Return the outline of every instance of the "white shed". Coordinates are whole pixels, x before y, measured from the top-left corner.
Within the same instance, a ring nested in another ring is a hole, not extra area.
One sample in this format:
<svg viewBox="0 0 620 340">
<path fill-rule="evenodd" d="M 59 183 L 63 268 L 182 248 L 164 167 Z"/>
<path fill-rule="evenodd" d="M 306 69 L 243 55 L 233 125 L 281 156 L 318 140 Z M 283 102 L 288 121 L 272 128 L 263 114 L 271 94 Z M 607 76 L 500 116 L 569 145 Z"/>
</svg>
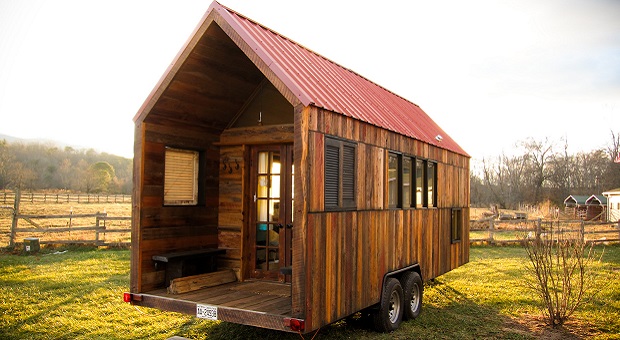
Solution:
<svg viewBox="0 0 620 340">
<path fill-rule="evenodd" d="M 616 222 L 620 220 L 620 188 L 615 189 L 604 192 L 603 193 L 604 196 L 607 197 L 607 220 L 610 222 Z"/>
</svg>

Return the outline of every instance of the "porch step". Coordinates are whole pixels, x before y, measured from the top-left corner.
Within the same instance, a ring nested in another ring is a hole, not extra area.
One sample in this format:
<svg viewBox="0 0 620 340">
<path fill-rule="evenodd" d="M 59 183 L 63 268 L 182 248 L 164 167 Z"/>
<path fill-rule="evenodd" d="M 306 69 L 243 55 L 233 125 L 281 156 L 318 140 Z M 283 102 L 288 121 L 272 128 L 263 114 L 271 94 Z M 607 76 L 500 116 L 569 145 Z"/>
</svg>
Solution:
<svg viewBox="0 0 620 340">
<path fill-rule="evenodd" d="M 170 285 L 168 288 L 168 293 L 173 294 L 179 294 L 193 291 L 205 288 L 212 287 L 236 281 L 236 276 L 232 268 L 224 270 L 203 274 L 178 278 L 172 280 Z"/>
</svg>

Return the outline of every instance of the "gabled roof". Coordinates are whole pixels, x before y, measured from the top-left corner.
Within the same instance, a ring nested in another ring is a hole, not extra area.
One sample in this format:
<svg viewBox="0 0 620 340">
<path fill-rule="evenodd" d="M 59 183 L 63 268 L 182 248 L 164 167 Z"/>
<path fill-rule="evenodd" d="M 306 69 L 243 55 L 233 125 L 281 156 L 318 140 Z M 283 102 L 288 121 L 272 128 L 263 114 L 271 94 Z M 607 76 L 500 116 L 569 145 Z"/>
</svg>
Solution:
<svg viewBox="0 0 620 340">
<path fill-rule="evenodd" d="M 356 73 L 314 52 L 270 29 L 216 2 L 213 2 L 189 41 L 176 58 L 173 64 L 182 63 L 182 53 L 189 45 L 196 35 L 204 34 L 204 30 L 199 29 L 207 20 L 210 14 L 216 13 L 216 17 L 209 25 L 229 26 L 223 29 L 255 64 L 259 63 L 266 66 L 288 90 L 286 97 L 291 101 L 290 95 L 294 96 L 293 106 L 297 101 L 305 106 L 314 106 L 335 112 L 424 142 L 466 156 L 470 156 L 417 105 L 391 92 Z M 145 103 L 134 120 L 137 120 L 149 111 L 149 103 Z M 157 101 L 155 90 L 147 100 Z M 169 69 L 162 79 L 168 78 Z M 239 41 L 230 35 L 239 36 Z M 159 86 L 164 85 L 161 80 Z"/>
<path fill-rule="evenodd" d="M 608 196 L 613 196 L 620 195 L 620 188 L 615 188 L 617 189 L 614 189 L 603 192 L 603 195 Z"/>
<path fill-rule="evenodd" d="M 565 204 L 582 205 L 586 204 L 586 200 L 591 196 L 579 195 L 569 195 L 564 201 Z"/>
<path fill-rule="evenodd" d="M 586 200 L 586 204 L 589 205 L 607 205 L 607 197 L 606 197 L 602 195 L 592 195 Z"/>
<path fill-rule="evenodd" d="M 214 2 L 211 6 L 211 10 L 216 10 L 230 24 L 270 67 L 299 99 L 305 106 L 312 105 L 342 114 L 422 141 L 466 156 L 468 154 L 453 140 L 417 105 L 393 93 L 352 71 L 253 21 L 226 7 Z"/>
</svg>

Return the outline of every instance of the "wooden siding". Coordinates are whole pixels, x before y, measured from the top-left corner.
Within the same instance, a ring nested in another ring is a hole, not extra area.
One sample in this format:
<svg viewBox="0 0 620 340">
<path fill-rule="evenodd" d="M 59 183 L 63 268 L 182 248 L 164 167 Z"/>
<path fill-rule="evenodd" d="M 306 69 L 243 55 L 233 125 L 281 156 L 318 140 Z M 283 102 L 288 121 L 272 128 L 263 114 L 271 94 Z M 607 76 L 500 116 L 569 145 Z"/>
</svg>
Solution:
<svg viewBox="0 0 620 340">
<path fill-rule="evenodd" d="M 244 219 L 244 202 L 243 198 L 244 188 L 244 181 L 246 169 L 246 148 L 241 145 L 236 146 L 222 146 L 220 150 L 220 167 L 219 165 L 220 181 L 218 219 L 218 248 L 226 249 L 226 255 L 218 257 L 218 268 L 229 268 L 235 270 L 239 279 L 242 268 L 241 258 L 242 254 L 242 231 Z"/>
<path fill-rule="evenodd" d="M 151 258 L 155 254 L 167 252 L 205 247 L 217 247 L 218 243 L 217 225 L 218 219 L 217 208 L 218 204 L 219 160 L 219 148 L 212 145 L 216 137 L 198 129 L 181 128 L 174 125 L 165 126 L 144 122 L 136 126 L 136 138 L 140 138 L 136 145 L 141 147 L 141 151 L 135 155 L 135 174 L 140 192 L 134 194 L 132 246 L 133 246 L 132 273 L 132 291 L 137 292 L 162 287 L 164 283 L 163 270 L 157 271 Z M 195 206 L 164 206 L 163 200 L 165 146 L 195 150 L 201 153 L 200 168 L 204 169 L 199 177 L 199 203 Z"/>
<path fill-rule="evenodd" d="M 308 186 L 303 193 L 307 199 L 308 218 L 295 227 L 303 235 L 306 248 L 304 261 L 306 277 L 312 277 L 312 282 L 305 283 L 306 321 L 309 329 L 315 329 L 340 319 L 379 302 L 384 275 L 389 272 L 419 263 L 423 279 L 427 281 L 467 262 L 469 257 L 469 158 L 464 156 L 442 149 L 322 109 L 310 108 L 303 111 L 309 127 L 307 142 L 301 141 L 308 150 L 307 159 L 302 156 L 300 170 L 306 163 L 308 176 L 307 184 L 300 177 L 295 184 Z M 437 207 L 417 209 L 387 209 L 387 189 L 385 185 L 387 150 L 437 162 Z M 326 135 L 358 142 L 357 167 L 357 209 L 353 211 L 325 212 L 323 193 L 324 148 Z M 461 241 L 453 243 L 451 239 L 451 218 L 452 208 L 462 208 L 462 230 Z M 293 288 L 293 297 L 297 294 Z"/>
</svg>

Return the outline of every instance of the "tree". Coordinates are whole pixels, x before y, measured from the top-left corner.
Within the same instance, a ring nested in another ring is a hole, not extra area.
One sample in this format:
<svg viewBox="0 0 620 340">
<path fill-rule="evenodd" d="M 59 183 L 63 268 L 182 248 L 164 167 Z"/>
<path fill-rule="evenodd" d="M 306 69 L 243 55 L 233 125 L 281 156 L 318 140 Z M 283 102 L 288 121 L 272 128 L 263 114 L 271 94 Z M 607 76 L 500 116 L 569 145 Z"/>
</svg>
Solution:
<svg viewBox="0 0 620 340">
<path fill-rule="evenodd" d="M 521 145 L 524 149 L 524 156 L 526 159 L 526 172 L 529 176 L 528 181 L 533 192 L 532 192 L 527 196 L 532 198 L 531 204 L 532 203 L 542 202 L 547 197 L 543 197 L 543 186 L 549 177 L 549 173 L 547 168 L 553 153 L 553 145 L 547 138 L 543 141 L 537 141 L 531 138 L 521 143 Z"/>
<path fill-rule="evenodd" d="M 93 179 L 93 192 L 102 193 L 108 192 L 110 184 L 114 181 L 115 177 L 115 173 L 114 168 L 107 162 L 101 161 L 97 162 L 90 166 L 89 172 Z"/>
<path fill-rule="evenodd" d="M 5 140 L 1 140 L 0 143 L 0 189 L 6 189 L 8 185 L 9 177 L 8 179 L 9 167 L 12 162 L 14 158 L 10 152 L 9 146 Z"/>
<path fill-rule="evenodd" d="M 596 275 L 591 269 L 592 263 L 601 258 L 595 256 L 592 242 L 589 247 L 580 236 L 574 237 L 562 230 L 551 228 L 548 233 L 531 238 L 525 237 L 521 240 L 529 261 L 525 265 L 527 276 L 526 286 L 534 292 L 539 298 L 541 309 L 547 320 L 548 324 L 554 327 L 562 325 L 574 312 L 580 306 L 592 296 L 596 290 L 592 289 L 595 282 Z"/>
</svg>

